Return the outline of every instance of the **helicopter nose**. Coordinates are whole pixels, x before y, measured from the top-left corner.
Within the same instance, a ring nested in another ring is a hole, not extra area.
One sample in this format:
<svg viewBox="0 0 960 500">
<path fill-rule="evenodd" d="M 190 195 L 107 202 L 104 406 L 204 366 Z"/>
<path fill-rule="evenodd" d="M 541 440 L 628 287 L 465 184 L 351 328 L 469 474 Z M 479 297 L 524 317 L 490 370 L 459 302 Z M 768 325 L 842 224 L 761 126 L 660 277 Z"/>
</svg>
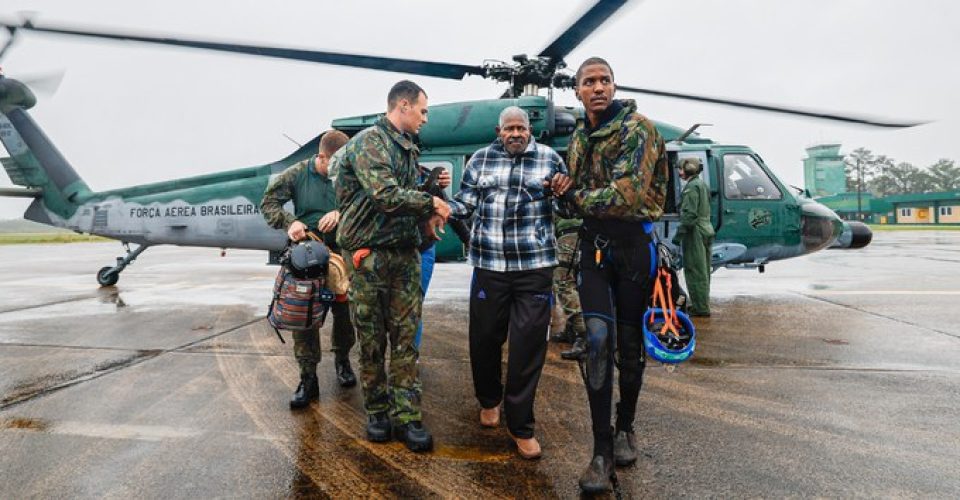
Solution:
<svg viewBox="0 0 960 500">
<path fill-rule="evenodd" d="M 802 204 L 801 223 L 801 232 L 804 254 L 818 251 L 832 244 L 841 234 L 843 227 L 842 220 L 832 211 L 826 207 L 816 202 Z"/>
<path fill-rule="evenodd" d="M 869 245 L 872 240 L 872 230 L 866 225 L 860 222 L 854 221 L 845 221 L 843 224 L 843 230 L 841 234 L 831 246 L 831 248 L 859 249 Z"/>
</svg>

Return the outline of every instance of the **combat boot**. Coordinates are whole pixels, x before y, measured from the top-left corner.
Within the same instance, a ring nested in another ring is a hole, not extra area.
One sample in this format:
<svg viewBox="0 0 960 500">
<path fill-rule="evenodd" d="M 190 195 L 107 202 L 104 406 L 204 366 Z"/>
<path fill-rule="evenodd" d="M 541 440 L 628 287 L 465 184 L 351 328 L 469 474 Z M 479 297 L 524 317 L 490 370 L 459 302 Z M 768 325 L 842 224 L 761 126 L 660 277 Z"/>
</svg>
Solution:
<svg viewBox="0 0 960 500">
<path fill-rule="evenodd" d="M 336 374 L 338 382 L 341 387 L 352 387 L 356 385 L 357 381 L 356 377 L 352 369 L 349 358 L 341 360 L 335 360 L 335 366 Z"/>
<path fill-rule="evenodd" d="M 387 412 L 373 414 L 368 416 L 368 423 L 366 427 L 366 433 L 368 441 L 375 442 L 385 442 L 391 440 L 391 425 Z"/>
<path fill-rule="evenodd" d="M 433 449 L 433 439 L 431 434 L 423 425 L 421 421 L 412 421 L 405 424 L 398 424 L 393 427 L 394 437 L 399 441 L 404 442 L 408 449 L 415 452 L 424 452 Z"/>
<path fill-rule="evenodd" d="M 319 399 L 319 389 L 317 376 L 314 373 L 309 375 L 301 375 L 301 380 L 296 391 L 292 397 L 289 404 L 291 409 L 300 409 L 309 405 L 311 401 Z"/>
<path fill-rule="evenodd" d="M 619 430 L 614 437 L 614 461 L 616 466 L 627 466 L 633 464 L 637 459 L 637 451 L 635 441 L 635 434 L 631 431 Z"/>
<path fill-rule="evenodd" d="M 568 320 L 567 321 L 564 329 L 551 335 L 550 340 L 554 342 L 562 343 L 566 343 L 568 344 L 574 342 L 576 338 L 576 335 L 572 327 L 572 321 Z"/>
<path fill-rule="evenodd" d="M 560 352 L 561 358 L 567 360 L 578 360 L 582 358 L 586 351 L 587 345 L 585 336 L 577 336 L 570 350 Z"/>
</svg>

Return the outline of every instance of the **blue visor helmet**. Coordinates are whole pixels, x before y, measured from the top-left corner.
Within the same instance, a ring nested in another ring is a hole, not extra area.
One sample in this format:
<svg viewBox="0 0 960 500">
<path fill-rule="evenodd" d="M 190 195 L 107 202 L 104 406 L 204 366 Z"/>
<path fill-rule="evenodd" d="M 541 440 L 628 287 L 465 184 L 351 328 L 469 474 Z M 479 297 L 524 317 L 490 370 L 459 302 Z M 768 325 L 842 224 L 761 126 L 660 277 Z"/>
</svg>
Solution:
<svg viewBox="0 0 960 500">
<path fill-rule="evenodd" d="M 674 364 L 688 360 L 693 355 L 695 348 L 695 329 L 693 323 L 686 314 L 678 310 L 673 312 L 675 319 L 674 325 L 677 333 L 673 333 L 670 329 L 664 330 L 664 326 L 668 320 L 667 315 L 662 308 L 649 308 L 643 316 L 643 336 L 645 351 L 652 358 L 663 363 Z"/>
</svg>

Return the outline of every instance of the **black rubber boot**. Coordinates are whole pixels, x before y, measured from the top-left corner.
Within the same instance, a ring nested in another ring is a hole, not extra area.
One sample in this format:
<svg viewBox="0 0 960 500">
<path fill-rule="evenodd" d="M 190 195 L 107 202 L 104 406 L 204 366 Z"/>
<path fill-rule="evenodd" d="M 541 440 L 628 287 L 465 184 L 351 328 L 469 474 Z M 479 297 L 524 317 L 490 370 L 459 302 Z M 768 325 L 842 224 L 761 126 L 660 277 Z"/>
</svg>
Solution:
<svg viewBox="0 0 960 500">
<path fill-rule="evenodd" d="M 352 387 L 356 385 L 357 381 L 356 377 L 352 369 L 349 359 L 344 359 L 335 361 L 335 369 L 338 382 L 341 387 Z"/>
<path fill-rule="evenodd" d="M 579 479 L 579 485 L 582 491 L 587 494 L 601 493 L 612 490 L 615 476 L 613 453 L 613 428 L 608 427 L 606 431 L 594 436 L 594 455 L 589 465 Z"/>
<path fill-rule="evenodd" d="M 310 402 L 319 399 L 319 389 L 317 377 L 314 373 L 313 375 L 301 375 L 301 380 L 296 391 L 292 397 L 289 404 L 291 409 L 300 409 L 308 406 Z"/>
<path fill-rule="evenodd" d="M 617 419 L 613 444 L 614 461 L 616 466 L 627 466 L 635 463 L 638 457 L 633 426 L 633 422 L 635 409 L 635 402 L 633 406 L 627 405 L 623 401 L 616 403 L 616 409 Z M 621 377 L 624 375 L 621 370 Z"/>
<path fill-rule="evenodd" d="M 385 442 L 391 440 L 391 426 L 388 414 L 384 412 L 371 415 L 368 416 L 368 423 L 366 427 L 366 431 L 367 439 L 372 442 Z"/>
<path fill-rule="evenodd" d="M 579 480 L 579 485 L 583 493 L 592 494 L 607 492 L 612 490 L 613 486 L 614 469 L 612 460 L 609 456 L 597 455 L 593 457 L 587 468 L 581 476 Z"/>
<path fill-rule="evenodd" d="M 620 429 L 616 434 L 614 438 L 614 461 L 616 466 L 628 466 L 636 462 L 637 458 L 637 452 L 634 433 Z"/>
<path fill-rule="evenodd" d="M 578 336 L 569 350 L 561 352 L 561 358 L 567 360 L 578 360 L 582 358 L 587 348 L 585 336 Z"/>
<path fill-rule="evenodd" d="M 396 425 L 393 427 L 394 437 L 399 441 L 404 442 L 409 450 L 416 452 L 424 452 L 433 449 L 433 439 L 431 434 L 423 425 L 421 421 L 412 421 L 405 424 Z"/>
</svg>

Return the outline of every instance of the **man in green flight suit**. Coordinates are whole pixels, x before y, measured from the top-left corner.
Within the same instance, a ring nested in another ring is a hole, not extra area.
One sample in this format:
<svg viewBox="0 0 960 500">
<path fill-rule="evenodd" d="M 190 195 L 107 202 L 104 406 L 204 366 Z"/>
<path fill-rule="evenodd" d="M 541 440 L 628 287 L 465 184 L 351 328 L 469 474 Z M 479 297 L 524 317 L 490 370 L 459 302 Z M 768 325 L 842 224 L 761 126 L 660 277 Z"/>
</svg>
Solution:
<svg viewBox="0 0 960 500">
<path fill-rule="evenodd" d="M 434 238 L 450 214 L 450 208 L 443 200 L 417 189 L 419 150 L 412 138 L 427 121 L 427 95 L 416 83 L 405 80 L 394 85 L 387 96 L 388 112 L 372 126 L 360 132 L 348 142 L 339 161 L 336 182 L 337 203 L 344 215 L 336 240 L 344 250 L 351 281 L 348 299 L 360 346 L 360 377 L 368 420 L 365 434 L 370 442 L 385 442 L 394 437 L 416 452 L 432 450 L 433 437 L 422 424 L 420 383 L 417 363 L 420 353 L 414 342 L 422 304 L 419 221 L 428 220 L 424 236 Z M 385 367 L 389 352 L 389 374 Z"/>
<path fill-rule="evenodd" d="M 307 231 L 315 230 L 323 233 L 325 244 L 333 251 L 337 250 L 335 233 L 341 214 L 336 208 L 333 184 L 327 173 L 331 156 L 347 142 L 347 136 L 340 131 L 332 130 L 322 134 L 318 154 L 288 168 L 270 183 L 264 194 L 261 204 L 262 214 L 271 227 L 286 230 L 291 241 L 299 241 L 307 238 Z M 290 402 L 290 408 L 305 408 L 311 401 L 319 398 L 319 389 L 316 370 L 321 358 L 319 328 L 293 332 L 294 352 L 300 368 L 301 381 Z M 349 352 L 355 342 L 354 330 L 350 322 L 349 307 L 344 298 L 332 304 L 333 328 L 331 339 L 332 350 L 335 354 L 335 368 L 339 384 L 344 387 L 356 386 L 356 379 L 349 361 Z M 294 213 L 287 212 L 282 206 L 289 201 L 293 201 Z"/>
<path fill-rule="evenodd" d="M 691 316 L 710 317 L 709 292 L 711 272 L 711 249 L 715 233 L 710 218 L 710 196 L 709 189 L 699 175 L 702 170 L 702 164 L 698 158 L 686 158 L 680 162 L 680 177 L 687 182 L 681 193 L 680 224 L 672 243 L 682 246 L 683 260 L 683 267 L 690 298 L 689 312 Z"/>
</svg>

